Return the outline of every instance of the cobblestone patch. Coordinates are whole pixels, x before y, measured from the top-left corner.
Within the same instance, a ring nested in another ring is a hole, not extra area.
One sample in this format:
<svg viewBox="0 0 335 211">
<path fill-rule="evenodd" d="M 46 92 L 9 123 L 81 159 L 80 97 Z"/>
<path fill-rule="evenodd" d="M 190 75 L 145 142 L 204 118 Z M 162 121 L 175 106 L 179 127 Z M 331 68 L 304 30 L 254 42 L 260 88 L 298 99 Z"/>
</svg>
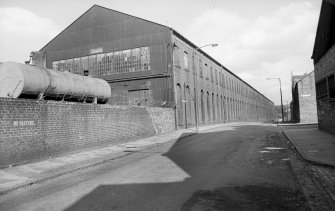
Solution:
<svg viewBox="0 0 335 211">
<path fill-rule="evenodd" d="M 292 169 L 309 204 L 311 210 L 335 210 L 335 169 L 330 167 L 314 164 L 303 159 L 300 154 L 296 150 L 294 146 L 285 137 L 281 138 L 287 143 L 290 150 L 290 165 Z"/>
</svg>

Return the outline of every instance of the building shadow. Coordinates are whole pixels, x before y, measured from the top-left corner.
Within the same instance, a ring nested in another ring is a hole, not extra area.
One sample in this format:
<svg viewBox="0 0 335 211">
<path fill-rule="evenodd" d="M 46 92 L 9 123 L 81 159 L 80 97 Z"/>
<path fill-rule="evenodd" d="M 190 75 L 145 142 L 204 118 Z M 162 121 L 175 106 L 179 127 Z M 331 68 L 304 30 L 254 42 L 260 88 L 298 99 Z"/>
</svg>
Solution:
<svg viewBox="0 0 335 211">
<path fill-rule="evenodd" d="M 207 190 L 199 190 L 199 187 L 205 187 L 211 181 L 220 179 L 220 175 L 213 175 L 214 172 L 218 173 L 217 166 L 225 165 L 229 156 L 233 153 L 235 149 L 225 145 L 227 136 L 233 138 L 236 145 L 244 143 L 238 138 L 241 130 L 252 130 L 260 126 L 233 126 L 230 130 L 207 132 L 181 138 L 176 141 L 166 153 L 159 154 L 164 158 L 167 159 L 177 168 L 176 175 L 167 172 L 167 177 L 157 181 L 153 182 L 144 178 L 141 184 L 141 179 L 135 182 L 127 184 L 122 184 L 100 185 L 67 208 L 66 211 L 79 210 L 173 210 L 177 209 L 186 210 L 204 210 L 202 208 L 212 210 L 248 210 L 249 207 L 255 210 L 297 210 L 297 207 L 305 207 L 302 193 L 295 189 L 274 187 L 265 185 L 259 186 L 238 186 L 220 187 L 219 189 Z M 180 195 L 187 195 L 187 198 L 180 198 Z M 217 146 L 214 150 L 212 146 Z M 190 190 L 194 195 L 190 195 Z M 224 149 L 225 153 L 221 153 Z"/>
</svg>

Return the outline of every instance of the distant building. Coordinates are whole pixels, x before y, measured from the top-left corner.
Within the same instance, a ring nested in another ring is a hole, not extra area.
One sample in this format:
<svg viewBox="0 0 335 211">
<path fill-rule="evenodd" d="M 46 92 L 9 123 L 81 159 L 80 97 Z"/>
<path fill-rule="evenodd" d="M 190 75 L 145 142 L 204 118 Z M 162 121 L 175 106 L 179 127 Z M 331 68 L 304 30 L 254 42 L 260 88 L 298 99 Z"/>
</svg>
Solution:
<svg viewBox="0 0 335 211">
<path fill-rule="evenodd" d="M 231 121 L 267 121 L 273 119 L 274 104 L 255 89 L 172 28 L 97 5 L 94 5 L 59 34 L 39 51 L 46 53 L 46 67 L 61 71 L 68 71 L 83 75 L 89 75 L 106 80 L 111 85 L 112 97 L 108 103 L 112 104 L 172 107 L 176 108 L 176 119 L 179 126 L 186 127 L 194 125 L 197 111 L 198 122 L 202 124 L 210 124 Z"/>
<path fill-rule="evenodd" d="M 321 8 L 315 41 L 314 46 L 312 58 L 314 62 L 315 77 L 318 118 L 319 128 L 325 130 L 335 133 L 335 0 L 323 0 Z"/>
<path fill-rule="evenodd" d="M 306 123 L 310 123 L 317 122 L 317 114 L 316 99 L 315 86 L 314 71 L 310 72 L 312 73 L 301 75 L 296 75 L 292 76 L 292 100 L 291 120 L 294 122 Z"/>
</svg>

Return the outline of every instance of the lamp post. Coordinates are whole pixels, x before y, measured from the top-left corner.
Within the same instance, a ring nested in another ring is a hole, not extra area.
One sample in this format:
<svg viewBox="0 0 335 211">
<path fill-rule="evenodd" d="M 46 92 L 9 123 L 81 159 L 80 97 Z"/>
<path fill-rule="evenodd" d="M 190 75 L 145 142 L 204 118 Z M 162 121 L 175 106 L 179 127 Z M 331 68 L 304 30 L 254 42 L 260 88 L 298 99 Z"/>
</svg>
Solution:
<svg viewBox="0 0 335 211">
<path fill-rule="evenodd" d="M 195 48 L 192 54 L 192 59 L 194 75 L 194 90 L 195 112 L 195 120 L 196 132 L 199 132 L 198 119 L 198 113 L 197 96 L 197 72 L 195 66 L 195 55 L 196 51 L 197 51 L 202 48 L 209 46 L 213 47 L 217 47 L 219 45 L 217 44 L 209 44 L 199 47 Z"/>
<path fill-rule="evenodd" d="M 279 78 L 267 78 L 267 80 L 275 79 L 279 80 L 280 86 L 280 90 L 281 104 L 282 118 L 282 123 L 284 120 L 284 114 L 283 107 L 282 94 L 281 83 L 281 79 Z"/>
</svg>

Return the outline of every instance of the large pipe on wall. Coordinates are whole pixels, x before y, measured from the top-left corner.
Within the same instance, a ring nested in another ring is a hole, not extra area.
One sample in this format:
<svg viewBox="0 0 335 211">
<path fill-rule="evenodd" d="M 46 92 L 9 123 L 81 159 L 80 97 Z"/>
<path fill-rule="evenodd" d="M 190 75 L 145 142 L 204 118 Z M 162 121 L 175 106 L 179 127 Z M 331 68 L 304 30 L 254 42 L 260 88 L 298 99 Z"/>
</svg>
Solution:
<svg viewBox="0 0 335 211">
<path fill-rule="evenodd" d="M 106 103 L 109 99 L 111 95 L 111 90 L 109 85 L 105 80 L 70 73 L 68 72 L 60 72 L 36 66 L 11 62 L 7 62 L 3 63 L 0 63 L 0 97 L 25 98 L 40 98 L 56 100 L 64 100 L 84 102 L 92 102 L 96 100 L 99 103 Z"/>
</svg>

